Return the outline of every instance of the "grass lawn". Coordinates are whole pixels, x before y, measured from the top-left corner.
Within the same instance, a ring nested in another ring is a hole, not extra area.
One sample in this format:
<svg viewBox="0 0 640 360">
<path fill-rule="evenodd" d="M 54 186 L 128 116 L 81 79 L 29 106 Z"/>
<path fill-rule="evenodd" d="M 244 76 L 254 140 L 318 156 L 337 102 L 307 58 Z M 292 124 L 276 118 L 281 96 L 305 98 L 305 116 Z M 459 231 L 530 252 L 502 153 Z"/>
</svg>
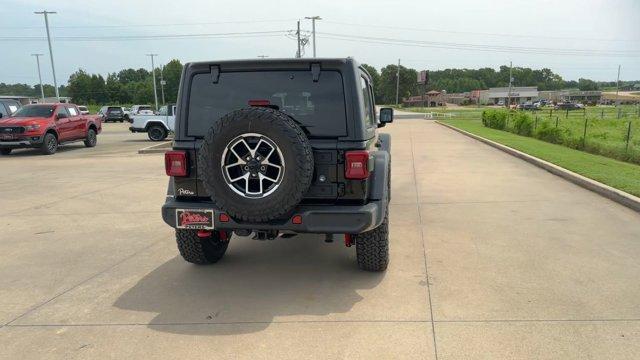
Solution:
<svg viewBox="0 0 640 360">
<path fill-rule="evenodd" d="M 484 127 L 480 120 L 470 119 L 452 119 L 441 121 L 448 124 L 521 151 L 605 184 L 640 197 L 640 166 L 589 153 L 542 141 L 533 138 L 521 136 L 508 132 Z"/>
</svg>

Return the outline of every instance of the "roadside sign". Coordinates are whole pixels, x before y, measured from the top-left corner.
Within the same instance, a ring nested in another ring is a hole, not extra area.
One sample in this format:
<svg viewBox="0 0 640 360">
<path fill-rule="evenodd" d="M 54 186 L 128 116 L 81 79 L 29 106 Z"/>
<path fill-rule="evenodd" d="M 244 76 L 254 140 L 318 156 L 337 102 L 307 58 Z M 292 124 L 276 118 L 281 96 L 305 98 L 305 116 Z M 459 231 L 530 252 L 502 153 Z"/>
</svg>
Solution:
<svg viewBox="0 0 640 360">
<path fill-rule="evenodd" d="M 160 83 L 162 85 L 166 85 L 166 81 L 165 80 L 161 80 Z"/>
<path fill-rule="evenodd" d="M 423 70 L 418 73 L 417 80 L 418 84 L 428 84 L 429 82 L 429 75 L 428 70 Z"/>
</svg>

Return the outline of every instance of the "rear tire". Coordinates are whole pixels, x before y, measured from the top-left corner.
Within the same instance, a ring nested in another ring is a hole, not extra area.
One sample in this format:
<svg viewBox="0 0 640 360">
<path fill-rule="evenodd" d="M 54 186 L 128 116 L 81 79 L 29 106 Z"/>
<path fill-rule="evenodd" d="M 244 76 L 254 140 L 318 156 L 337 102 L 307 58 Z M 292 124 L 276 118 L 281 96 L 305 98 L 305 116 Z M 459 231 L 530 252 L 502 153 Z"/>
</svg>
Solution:
<svg viewBox="0 0 640 360">
<path fill-rule="evenodd" d="M 56 153 L 58 146 L 58 141 L 54 134 L 50 133 L 46 133 L 44 137 L 43 142 L 40 149 L 43 155 L 51 155 L 55 153 Z"/>
<path fill-rule="evenodd" d="M 380 272 L 386 270 L 389 260 L 389 239 L 388 216 L 388 209 L 387 213 L 381 225 L 374 229 L 360 234 L 353 235 L 353 240 L 355 240 L 357 261 L 360 269 L 367 271 Z"/>
<path fill-rule="evenodd" d="M 85 139 L 84 143 L 86 147 L 95 147 L 97 143 L 97 137 L 96 133 L 94 129 L 89 129 L 87 133 L 86 139 Z"/>
<path fill-rule="evenodd" d="M 148 138 L 153 141 L 160 141 L 165 140 L 168 134 L 167 132 L 162 126 L 158 125 L 151 125 L 147 130 Z"/>
<path fill-rule="evenodd" d="M 10 155 L 12 151 L 12 149 L 8 148 L 8 149 L 6 148 L 2 148 L 4 149 L 0 149 L 0 154 L 3 155 Z"/>
<path fill-rule="evenodd" d="M 191 263 L 202 265 L 216 263 L 223 257 L 226 252 L 229 243 L 230 235 L 224 242 L 220 238 L 220 232 L 216 231 L 212 231 L 212 235 L 207 238 L 200 238 L 197 234 L 197 230 L 192 230 L 176 229 L 176 240 L 179 251 L 184 260 Z"/>
</svg>

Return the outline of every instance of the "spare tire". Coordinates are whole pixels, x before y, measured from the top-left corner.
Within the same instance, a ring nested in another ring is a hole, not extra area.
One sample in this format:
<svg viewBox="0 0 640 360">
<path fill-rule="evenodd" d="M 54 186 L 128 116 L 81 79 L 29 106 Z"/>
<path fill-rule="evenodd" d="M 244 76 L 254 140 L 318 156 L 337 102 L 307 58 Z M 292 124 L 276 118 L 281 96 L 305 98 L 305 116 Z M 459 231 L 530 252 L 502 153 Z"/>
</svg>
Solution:
<svg viewBox="0 0 640 360">
<path fill-rule="evenodd" d="M 283 113 L 269 108 L 255 107 L 234 111 L 217 120 L 209 130 L 200 149 L 198 159 L 198 174 L 213 202 L 222 210 L 235 219 L 252 222 L 262 222 L 284 217 L 299 203 L 310 186 L 313 174 L 314 165 L 311 145 L 300 126 L 290 117 Z"/>
</svg>

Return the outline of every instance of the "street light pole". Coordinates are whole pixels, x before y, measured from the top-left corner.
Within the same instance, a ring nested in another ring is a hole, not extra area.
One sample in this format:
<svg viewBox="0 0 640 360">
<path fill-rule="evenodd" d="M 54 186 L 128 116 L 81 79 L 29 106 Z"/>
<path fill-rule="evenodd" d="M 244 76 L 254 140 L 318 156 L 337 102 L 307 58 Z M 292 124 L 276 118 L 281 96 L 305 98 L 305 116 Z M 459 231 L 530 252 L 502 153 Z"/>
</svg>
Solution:
<svg viewBox="0 0 640 360">
<path fill-rule="evenodd" d="M 315 59 L 316 55 L 316 32 L 315 28 L 316 20 L 321 20 L 323 19 L 319 16 L 314 16 L 310 17 L 305 17 L 305 19 L 309 19 L 312 20 L 312 29 L 313 49 L 313 56 Z"/>
<path fill-rule="evenodd" d="M 44 55 L 42 54 L 36 53 L 38 54 L 32 54 L 30 55 L 35 57 L 37 62 L 37 66 L 39 81 L 41 94 L 41 98 L 44 103 L 44 93 L 41 75 L 40 65 L 39 60 L 39 56 L 40 56 Z"/>
<path fill-rule="evenodd" d="M 36 14 L 43 14 L 44 16 L 47 36 L 49 51 L 52 69 L 53 78 L 55 91 L 55 95 L 58 102 L 60 101 L 59 90 L 57 84 L 55 69 L 54 60 L 50 35 L 48 19 L 48 14 L 55 14 L 58 12 L 52 12 L 44 10 L 39 12 L 33 12 Z"/>
<path fill-rule="evenodd" d="M 155 106 L 156 112 L 158 109 L 158 101 L 157 90 L 155 72 L 154 57 L 159 55 L 157 54 L 146 54 L 146 55 L 151 57 L 152 72 L 153 80 L 153 85 L 155 102 Z"/>
<path fill-rule="evenodd" d="M 398 63 L 396 77 L 396 105 L 400 104 L 399 103 L 399 91 L 400 73 L 400 59 L 398 59 Z"/>
<path fill-rule="evenodd" d="M 512 73 L 512 62 L 510 62 L 509 74 L 509 78 L 508 97 L 508 102 L 507 106 L 510 110 L 511 106 L 511 99 L 512 81 L 513 80 Z"/>
<path fill-rule="evenodd" d="M 165 103 L 165 99 L 164 88 L 165 82 L 163 78 L 163 65 L 160 65 L 160 77 L 161 93 L 162 105 L 166 104 Z"/>
</svg>

